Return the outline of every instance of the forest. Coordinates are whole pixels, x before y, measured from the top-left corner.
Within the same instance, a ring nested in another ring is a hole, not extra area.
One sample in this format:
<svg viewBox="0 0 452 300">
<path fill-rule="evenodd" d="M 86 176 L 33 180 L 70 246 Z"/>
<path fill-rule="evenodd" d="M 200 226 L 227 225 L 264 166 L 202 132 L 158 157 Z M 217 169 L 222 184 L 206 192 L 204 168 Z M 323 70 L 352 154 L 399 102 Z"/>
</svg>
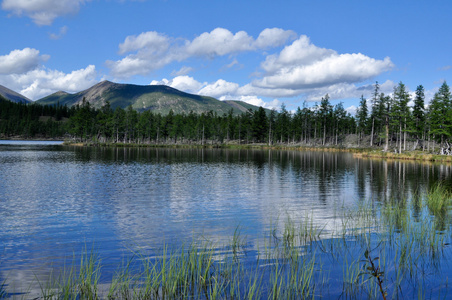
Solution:
<svg viewBox="0 0 452 300">
<path fill-rule="evenodd" d="M 332 105 L 329 96 L 325 95 L 317 105 L 309 107 L 304 103 L 302 108 L 298 107 L 294 112 L 288 111 L 283 103 L 279 111 L 260 108 L 254 111 L 250 110 L 240 115 L 233 114 L 232 110 L 227 114 L 219 115 L 212 111 L 200 114 L 190 113 L 175 114 L 171 111 L 166 115 L 150 111 L 139 112 L 130 107 L 112 109 L 108 102 L 100 109 L 95 109 L 86 101 L 79 105 L 71 107 L 63 106 L 43 106 L 36 104 L 23 104 L 0 100 L 0 138 L 61 138 L 75 141 L 99 143 L 170 144 L 218 144 L 234 142 L 242 144 L 297 144 L 315 146 L 343 146 L 346 141 L 350 143 L 350 137 L 354 136 L 353 145 L 360 147 L 381 147 L 387 151 L 401 152 L 407 150 L 415 150 L 434 151 L 434 145 L 441 154 L 451 154 L 452 120 L 452 100 L 449 86 L 444 82 L 426 107 L 425 89 L 421 84 L 416 88 L 415 97 L 411 96 L 406 86 L 401 81 L 390 96 L 380 92 L 380 86 L 376 81 L 370 100 L 362 96 L 355 117 L 346 112 L 342 103 Z"/>
</svg>

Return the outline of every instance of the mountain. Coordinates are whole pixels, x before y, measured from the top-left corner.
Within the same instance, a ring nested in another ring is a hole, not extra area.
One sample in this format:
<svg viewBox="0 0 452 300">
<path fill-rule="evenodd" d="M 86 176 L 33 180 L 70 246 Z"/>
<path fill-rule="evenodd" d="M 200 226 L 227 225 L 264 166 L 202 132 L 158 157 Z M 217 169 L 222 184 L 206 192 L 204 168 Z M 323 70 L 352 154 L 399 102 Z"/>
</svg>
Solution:
<svg viewBox="0 0 452 300">
<path fill-rule="evenodd" d="M 32 101 L 26 97 L 5 87 L 1 85 L 0 86 L 0 94 L 4 99 L 9 100 L 13 102 L 20 103 L 31 103 Z"/>
<path fill-rule="evenodd" d="M 44 105 L 55 105 L 57 104 L 71 106 L 81 104 L 84 99 L 96 108 L 101 108 L 108 101 L 113 110 L 118 107 L 125 108 L 130 105 L 138 111 L 150 110 L 166 114 L 172 109 L 174 113 L 190 112 L 199 113 L 206 112 L 211 110 L 220 114 L 227 113 L 232 109 L 236 113 L 240 113 L 250 109 L 257 109 L 257 107 L 240 101 L 220 101 L 214 98 L 186 93 L 164 85 L 144 85 L 122 84 L 115 83 L 108 81 L 103 81 L 88 89 L 75 94 L 71 94 L 61 91 L 48 96 L 35 102 Z"/>
<path fill-rule="evenodd" d="M 236 100 L 224 100 L 226 101 L 221 101 L 226 103 L 235 109 L 239 110 L 241 112 L 246 112 L 250 110 L 250 109 L 253 110 L 253 111 L 258 109 L 259 107 L 256 106 L 242 101 Z M 270 113 L 270 109 L 266 109 L 264 110 L 268 113 Z"/>
</svg>

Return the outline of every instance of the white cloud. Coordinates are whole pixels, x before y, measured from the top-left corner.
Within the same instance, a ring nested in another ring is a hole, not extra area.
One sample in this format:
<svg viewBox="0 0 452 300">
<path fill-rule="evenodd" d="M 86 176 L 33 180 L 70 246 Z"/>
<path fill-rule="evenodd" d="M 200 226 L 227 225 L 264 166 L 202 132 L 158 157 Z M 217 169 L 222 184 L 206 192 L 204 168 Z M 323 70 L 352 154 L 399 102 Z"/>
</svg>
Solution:
<svg viewBox="0 0 452 300">
<path fill-rule="evenodd" d="M 16 49 L 12 51 L 8 54 L 0 57 L 0 74 L 19 74 L 24 73 L 37 68 L 40 64 L 40 63 L 49 59 L 49 55 L 40 55 L 40 51 L 32 48 L 25 48 L 21 50 Z"/>
<path fill-rule="evenodd" d="M 235 33 L 223 28 L 217 28 L 209 32 L 205 32 L 191 40 L 172 38 L 156 32 L 148 32 L 135 36 L 128 36 L 119 47 L 119 53 L 127 56 L 117 61 L 107 61 L 107 66 L 111 68 L 111 73 L 118 78 L 126 78 L 137 74 L 146 75 L 171 63 L 185 61 L 192 58 L 211 59 L 228 55 L 231 62 L 220 69 L 222 70 L 239 65 L 236 55 L 245 52 L 255 51 L 284 46 L 289 40 L 293 41 L 277 53 L 269 53 L 260 65 L 261 70 L 252 75 L 256 78 L 250 83 L 240 84 L 222 79 L 209 83 L 202 83 L 186 75 L 194 69 L 184 66 L 178 71 L 172 71 L 173 79 L 160 82 L 173 87 L 190 92 L 222 99 L 251 99 L 256 103 L 263 97 L 267 98 L 296 97 L 302 96 L 306 101 L 318 101 L 327 93 L 334 99 L 358 98 L 363 94 L 371 94 L 373 88 L 372 84 L 361 85 L 382 73 L 392 69 L 394 65 L 389 57 L 382 59 L 375 59 L 360 53 L 338 53 L 334 50 L 315 46 L 306 35 L 298 36 L 292 31 L 275 28 L 266 28 L 255 39 L 243 30 Z M 391 93 L 394 83 L 386 82 L 380 86 L 383 93 Z"/>
<path fill-rule="evenodd" d="M 240 96 L 233 98 L 221 97 L 220 100 L 238 100 L 256 106 L 271 109 L 279 109 L 281 106 L 282 102 L 281 102 L 277 99 L 271 100 L 273 101 L 266 102 L 257 96 Z"/>
<path fill-rule="evenodd" d="M 153 71 L 161 68 L 175 61 L 183 61 L 192 57 L 213 59 L 219 56 L 232 55 L 247 51 L 254 51 L 260 49 L 279 46 L 295 34 L 291 31 L 286 31 L 278 28 L 264 29 L 256 40 L 244 31 L 240 31 L 235 34 L 228 30 L 223 28 L 217 28 L 209 32 L 205 32 L 198 36 L 191 41 L 186 39 L 168 37 L 162 34 L 153 31 L 141 33 L 137 36 L 129 36 L 125 38 L 124 42 L 119 45 L 119 54 L 127 56 L 120 60 L 116 61 L 107 61 L 107 65 L 111 70 L 112 75 L 118 78 L 127 78 L 137 74 L 146 75 Z"/>
<path fill-rule="evenodd" d="M 270 47 L 276 47 L 284 45 L 287 41 L 297 37 L 296 32 L 289 30 L 285 30 L 278 28 L 265 28 L 259 35 L 254 44 L 256 48 L 264 49 Z"/>
<path fill-rule="evenodd" d="M 182 68 L 177 71 L 174 71 L 170 74 L 173 76 L 179 76 L 186 75 L 194 70 L 192 67 L 184 66 Z"/>
<path fill-rule="evenodd" d="M 144 54 L 140 53 L 136 55 L 130 55 L 121 60 L 117 61 L 107 61 L 106 64 L 111 70 L 112 75 L 118 78 L 127 78 L 136 75 L 146 75 L 150 72 L 161 68 L 170 63 L 173 59 L 169 56 L 165 56 L 161 54 L 148 56 Z"/>
<path fill-rule="evenodd" d="M 369 100 L 371 98 L 374 91 L 374 84 L 368 84 L 360 86 L 356 86 L 355 84 L 343 83 L 328 86 L 311 89 L 306 91 L 307 96 L 306 100 L 311 102 L 316 101 L 320 101 L 322 97 L 328 94 L 331 99 L 339 99 L 354 98 L 358 99 L 362 95 Z M 392 80 L 388 80 L 381 84 L 380 85 L 380 93 L 384 93 L 386 95 L 391 95 L 395 84 Z"/>
<path fill-rule="evenodd" d="M 269 55 L 261 67 L 267 72 L 263 78 L 253 81 L 252 85 L 263 88 L 273 89 L 277 88 L 290 89 L 306 89 L 329 86 L 344 83 L 355 83 L 364 81 L 369 79 L 393 68 L 395 66 L 387 56 L 384 60 L 379 60 L 371 58 L 360 53 L 347 54 L 339 54 L 332 50 L 317 47 L 311 43 L 306 36 L 302 36 L 289 46 L 285 47 L 279 55 Z"/>
<path fill-rule="evenodd" d="M 51 25 L 56 18 L 68 14 L 74 14 L 78 12 L 81 5 L 90 0 L 3 0 L 2 5 L 2 9 L 6 11 L 10 11 L 14 14 L 20 16 L 25 15 L 29 17 L 38 25 Z"/>
<path fill-rule="evenodd" d="M 111 70 L 112 75 L 118 78 L 127 78 L 137 74 L 146 75 L 150 72 L 159 69 L 176 60 L 181 60 L 178 57 L 177 51 L 170 49 L 172 45 L 169 38 L 156 32 L 148 32 L 135 36 L 128 36 L 123 43 L 119 45 L 119 54 L 131 53 L 121 60 L 115 61 L 107 61 L 106 64 Z"/>
<path fill-rule="evenodd" d="M 231 82 L 228 82 L 222 79 L 220 79 L 215 82 L 207 85 L 200 90 L 199 89 L 199 94 L 216 98 L 221 98 L 222 96 L 229 95 L 237 95 L 237 91 L 239 87 L 239 84 Z"/>
<path fill-rule="evenodd" d="M 289 89 L 277 88 L 271 89 L 258 87 L 251 84 L 247 84 L 245 85 L 240 87 L 237 91 L 238 94 L 243 95 L 258 95 L 264 97 L 292 97 L 300 95 L 304 91 L 302 90 L 297 90 Z"/>
<path fill-rule="evenodd" d="M 240 31 L 235 34 L 224 28 L 217 28 L 209 33 L 206 32 L 197 37 L 191 42 L 187 43 L 186 50 L 190 56 L 206 56 L 210 58 L 213 58 L 217 56 L 222 56 L 233 53 L 253 50 L 254 39 L 245 32 L 244 31 Z"/>
<path fill-rule="evenodd" d="M 22 74 L 2 75 L 0 77 L 1 82 L 4 82 L 7 87 L 22 94 L 27 97 L 33 100 L 37 100 L 50 94 L 61 90 L 72 93 L 86 89 L 97 83 L 96 77 L 97 73 L 94 65 L 90 65 L 83 69 L 73 71 L 67 74 L 63 72 L 55 70 L 37 69 Z"/>
<path fill-rule="evenodd" d="M 243 95 L 239 93 L 240 89 L 238 84 L 221 79 L 209 84 L 205 82 L 203 83 L 196 80 L 192 77 L 186 76 L 178 76 L 169 80 L 165 78 L 159 81 L 153 80 L 149 85 L 166 85 L 182 91 L 216 98 L 220 100 L 239 100 L 253 105 L 260 106 L 271 109 L 272 108 L 278 109 L 281 105 L 280 101 L 276 99 L 266 102 L 255 94 Z"/>
<path fill-rule="evenodd" d="M 230 64 L 226 65 L 226 68 L 231 68 L 235 65 L 238 65 L 239 64 L 237 59 L 234 58 L 234 59 Z"/>
<path fill-rule="evenodd" d="M 119 54 L 123 54 L 134 51 L 144 49 L 148 52 L 153 53 L 161 53 L 169 48 L 169 38 L 165 36 L 154 31 L 146 32 L 141 34 L 137 36 L 128 36 L 123 43 L 119 45 Z"/>
<path fill-rule="evenodd" d="M 290 45 L 285 47 L 278 55 L 269 55 L 261 66 L 269 74 L 278 72 L 282 69 L 302 65 L 309 65 L 326 58 L 337 53 L 333 50 L 320 48 L 312 44 L 306 35 L 301 36 Z"/>
<path fill-rule="evenodd" d="M 352 115 L 356 115 L 357 109 L 358 108 L 354 105 L 352 105 L 344 110 L 346 111 L 346 112 L 351 114 Z"/>
<path fill-rule="evenodd" d="M 178 76 L 170 80 L 166 79 L 163 79 L 160 81 L 153 80 L 150 84 L 151 85 L 166 85 L 188 93 L 198 93 L 198 91 L 206 84 L 195 80 L 194 78 L 189 76 L 184 75 L 182 76 Z"/>
<path fill-rule="evenodd" d="M 49 34 L 49 38 L 55 40 L 61 39 L 64 35 L 66 35 L 68 28 L 67 26 L 62 26 L 64 27 L 61 27 L 58 33 L 51 33 Z"/>
</svg>

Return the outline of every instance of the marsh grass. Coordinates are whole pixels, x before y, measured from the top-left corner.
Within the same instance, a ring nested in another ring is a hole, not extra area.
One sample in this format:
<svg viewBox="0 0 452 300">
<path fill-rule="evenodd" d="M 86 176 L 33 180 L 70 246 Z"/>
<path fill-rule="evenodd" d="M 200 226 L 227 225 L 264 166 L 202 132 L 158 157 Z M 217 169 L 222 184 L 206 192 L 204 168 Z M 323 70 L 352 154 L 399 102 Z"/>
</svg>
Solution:
<svg viewBox="0 0 452 300">
<path fill-rule="evenodd" d="M 0 299 L 6 298 L 7 297 L 6 286 L 5 281 L 4 281 L 0 283 Z"/>
<path fill-rule="evenodd" d="M 47 282 L 39 282 L 41 289 L 40 299 L 297 299 L 332 298 L 357 299 L 433 298 L 446 297 L 450 291 L 447 278 L 452 275 L 448 267 L 452 234 L 449 214 L 452 195 L 441 185 L 424 194 L 418 194 L 410 200 L 405 199 L 380 202 L 362 201 L 354 208 L 341 207 L 336 214 L 336 226 L 332 228 L 315 222 L 313 217 L 308 214 L 297 222 L 288 218 L 283 222 L 276 221 L 257 245 L 248 242 L 246 237 L 242 235 L 242 227 L 237 227 L 227 245 L 218 245 L 202 237 L 180 247 L 172 247 L 166 244 L 151 254 L 145 251 L 134 253 L 120 265 L 111 279 L 101 283 L 102 260 L 94 251 L 87 251 L 58 277 L 51 276 Z M 7 297 L 6 287 L 0 288 L 0 296 Z"/>
<path fill-rule="evenodd" d="M 452 155 L 445 155 L 433 154 L 421 151 L 406 151 L 402 153 L 386 152 L 380 150 L 370 149 L 358 149 L 353 152 L 353 156 L 357 158 L 387 159 L 398 160 L 414 160 L 426 162 L 430 162 L 451 163 L 452 161 Z"/>
</svg>

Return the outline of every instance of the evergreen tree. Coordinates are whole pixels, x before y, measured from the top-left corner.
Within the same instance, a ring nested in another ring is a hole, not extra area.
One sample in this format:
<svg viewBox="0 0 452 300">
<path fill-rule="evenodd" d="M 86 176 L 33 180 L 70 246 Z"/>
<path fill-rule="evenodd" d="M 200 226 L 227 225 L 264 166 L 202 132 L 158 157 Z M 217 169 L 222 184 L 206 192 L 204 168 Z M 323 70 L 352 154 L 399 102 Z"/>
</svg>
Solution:
<svg viewBox="0 0 452 300">
<path fill-rule="evenodd" d="M 399 152 L 403 151 L 402 150 L 402 144 L 403 146 L 403 150 L 406 150 L 406 137 L 408 120 L 410 116 L 410 112 L 408 106 L 408 102 L 410 101 L 410 97 L 405 85 L 401 81 L 394 89 L 394 93 L 392 109 L 392 116 L 394 123 L 398 125 L 399 137 L 398 136 L 399 146 Z"/>
<path fill-rule="evenodd" d="M 368 127 L 368 110 L 367 101 L 364 97 L 363 94 L 360 99 L 360 104 L 357 110 L 356 116 L 359 136 L 361 136 L 366 133 L 366 131 Z"/>
<path fill-rule="evenodd" d="M 430 133 L 434 139 L 443 144 L 450 135 L 451 119 L 450 121 L 451 109 L 451 96 L 449 87 L 445 81 L 441 86 L 439 90 L 435 94 L 431 102 L 429 107 L 429 111 Z"/>
<path fill-rule="evenodd" d="M 413 113 L 413 120 L 412 124 L 413 130 L 418 140 L 422 138 L 423 138 L 425 127 L 425 96 L 424 87 L 421 85 L 419 85 L 416 90 L 416 95 L 414 100 Z"/>
<path fill-rule="evenodd" d="M 338 145 L 338 137 L 340 130 L 344 130 L 346 126 L 345 127 L 346 121 L 346 116 L 347 114 L 343 106 L 343 102 L 339 102 L 334 108 L 333 114 L 334 118 L 335 128 L 334 127 L 335 133 L 335 144 Z"/>
<path fill-rule="evenodd" d="M 260 142 L 264 142 L 267 136 L 268 124 L 268 120 L 264 108 L 260 107 L 259 107 L 259 109 L 254 111 L 253 114 L 252 127 L 253 137 L 255 141 Z"/>
<path fill-rule="evenodd" d="M 329 124 L 332 114 L 332 106 L 329 101 L 329 95 L 327 94 L 323 97 L 322 97 L 319 109 L 319 117 L 321 118 L 323 133 L 322 145 L 325 145 L 326 141 L 326 136 L 327 128 Z"/>
</svg>

